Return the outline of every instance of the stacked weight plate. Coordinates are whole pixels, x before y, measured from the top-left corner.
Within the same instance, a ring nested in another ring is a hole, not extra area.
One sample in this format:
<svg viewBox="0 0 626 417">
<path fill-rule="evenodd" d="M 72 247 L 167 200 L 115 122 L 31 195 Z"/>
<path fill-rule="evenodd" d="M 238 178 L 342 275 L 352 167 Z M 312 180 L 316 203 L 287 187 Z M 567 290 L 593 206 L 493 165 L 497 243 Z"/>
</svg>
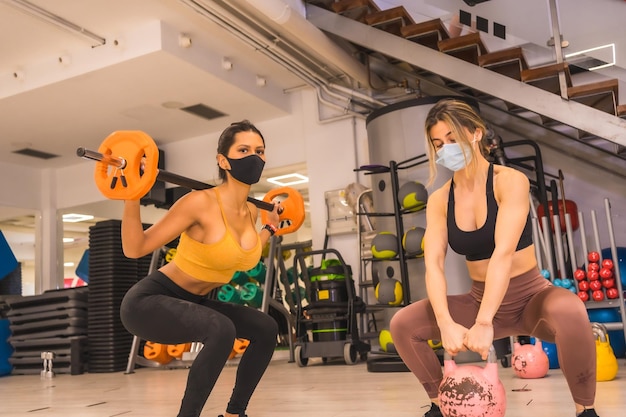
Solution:
<svg viewBox="0 0 626 417">
<path fill-rule="evenodd" d="M 86 342 L 88 315 L 87 305 L 88 297 L 88 287 L 68 289 L 47 291 L 40 295 L 21 297 L 13 297 L 7 300 L 9 307 L 7 314 L 10 324 L 11 335 L 8 340 L 14 350 L 9 361 L 13 367 L 12 374 L 39 374 L 43 368 L 41 356 L 42 352 L 54 352 L 53 371 L 57 373 L 81 374 L 86 371 L 88 359 Z"/>
<path fill-rule="evenodd" d="M 125 370 L 131 346 L 133 337 L 123 326 L 120 319 L 119 310 L 121 302 L 125 294 L 131 286 L 148 273 L 150 262 L 150 255 L 139 260 L 126 258 L 122 252 L 121 241 L 121 221 L 111 220 L 98 223 L 90 228 L 89 290 L 89 318 L 88 323 L 89 373 L 97 373 L 116 372 Z"/>
<path fill-rule="evenodd" d="M 4 277 L 0 279 L 0 295 L 22 295 L 22 273 L 21 264 L 20 262 L 14 270 Z"/>
</svg>

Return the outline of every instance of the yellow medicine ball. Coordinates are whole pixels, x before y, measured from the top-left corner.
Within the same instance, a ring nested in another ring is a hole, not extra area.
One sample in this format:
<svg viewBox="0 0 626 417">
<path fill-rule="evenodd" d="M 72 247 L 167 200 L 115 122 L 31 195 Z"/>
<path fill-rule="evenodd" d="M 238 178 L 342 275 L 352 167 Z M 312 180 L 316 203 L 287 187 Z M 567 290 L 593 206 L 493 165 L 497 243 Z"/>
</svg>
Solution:
<svg viewBox="0 0 626 417">
<path fill-rule="evenodd" d="M 396 306 L 401 304 L 403 300 L 403 291 L 402 284 L 398 280 L 390 278 L 386 278 L 381 280 L 375 288 L 375 296 L 378 301 L 382 304 L 386 304 Z"/>
</svg>

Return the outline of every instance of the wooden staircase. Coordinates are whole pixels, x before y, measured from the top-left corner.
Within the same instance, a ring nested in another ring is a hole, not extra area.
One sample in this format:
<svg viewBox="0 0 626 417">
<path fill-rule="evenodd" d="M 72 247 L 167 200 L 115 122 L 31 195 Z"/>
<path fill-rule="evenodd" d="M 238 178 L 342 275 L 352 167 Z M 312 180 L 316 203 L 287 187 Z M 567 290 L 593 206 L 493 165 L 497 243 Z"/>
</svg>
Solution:
<svg viewBox="0 0 626 417">
<path fill-rule="evenodd" d="M 489 51 L 482 40 L 480 32 L 471 32 L 465 35 L 452 37 L 440 18 L 416 23 L 402 6 L 381 11 L 372 0 L 357 0 L 321 1 L 307 2 L 405 40 L 416 43 L 438 52 L 536 88 L 608 114 L 620 119 L 626 119 L 626 103 L 619 103 L 618 79 L 605 79 L 575 85 L 568 62 L 552 63 L 535 67 L 529 67 L 522 47 L 514 47 L 501 50 Z M 612 142 L 609 138 L 589 133 L 586 129 L 571 125 L 575 128 L 571 138 L 602 151 L 610 153 L 621 159 L 626 160 L 626 147 L 622 144 Z M 438 77 L 445 86 L 452 88 L 460 94 L 474 97 L 481 101 L 490 101 L 499 99 L 498 95 L 488 94 L 468 84 L 462 84 L 451 78 Z M 556 118 L 543 115 L 503 99 L 507 110 L 516 114 L 530 113 L 538 116 L 542 125 L 548 129 L 559 130 L 559 126 L 564 124 Z M 412 68 L 418 78 L 430 72 L 412 63 L 403 62 L 401 68 Z M 386 51 L 373 49 L 355 44 L 366 53 L 372 51 L 384 55 Z M 389 63 L 398 66 L 398 56 L 389 56 Z M 561 88 L 561 80 L 565 81 L 565 92 Z M 432 81 L 432 75 L 427 81 Z"/>
</svg>

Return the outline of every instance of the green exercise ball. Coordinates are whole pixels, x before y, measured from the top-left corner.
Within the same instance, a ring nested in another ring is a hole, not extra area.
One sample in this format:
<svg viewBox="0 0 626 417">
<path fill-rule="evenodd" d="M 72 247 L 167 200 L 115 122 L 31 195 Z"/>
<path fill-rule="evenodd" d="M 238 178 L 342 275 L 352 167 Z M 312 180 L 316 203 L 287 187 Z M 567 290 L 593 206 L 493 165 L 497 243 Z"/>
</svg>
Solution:
<svg viewBox="0 0 626 417">
<path fill-rule="evenodd" d="M 387 259 L 394 258 L 398 253 L 398 242 L 397 238 L 393 233 L 389 232 L 379 232 L 373 239 L 371 244 L 371 248 L 372 254 L 375 258 L 382 259 Z"/>
<path fill-rule="evenodd" d="M 428 198 L 428 192 L 423 184 L 417 181 L 410 181 L 405 183 L 399 188 L 398 195 L 398 202 L 403 209 L 411 211 L 419 211 L 425 209 Z"/>
</svg>

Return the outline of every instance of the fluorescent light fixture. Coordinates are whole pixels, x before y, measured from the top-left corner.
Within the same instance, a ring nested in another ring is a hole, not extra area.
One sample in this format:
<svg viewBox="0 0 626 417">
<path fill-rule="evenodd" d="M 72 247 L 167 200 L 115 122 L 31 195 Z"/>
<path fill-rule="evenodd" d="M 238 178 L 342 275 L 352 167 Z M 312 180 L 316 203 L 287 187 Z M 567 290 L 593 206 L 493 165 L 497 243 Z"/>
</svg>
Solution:
<svg viewBox="0 0 626 417">
<path fill-rule="evenodd" d="M 25 0 L 5 0 L 4 2 L 19 9 L 25 13 L 54 25 L 58 27 L 69 31 L 79 36 L 89 39 L 92 47 L 104 45 L 106 43 L 106 39 L 55 14 L 52 13 L 47 10 Z M 93 43 L 94 40 L 96 44 Z"/>
<path fill-rule="evenodd" d="M 65 214 L 62 216 L 63 220 L 63 222 L 69 223 L 73 223 L 90 220 L 94 219 L 94 216 L 90 215 L 77 214 L 73 213 L 68 213 L 70 214 Z"/>
<path fill-rule="evenodd" d="M 297 173 L 291 173 L 289 174 L 272 177 L 267 179 L 267 181 L 273 184 L 280 186 L 288 186 L 305 183 L 309 181 L 308 177 Z"/>
<path fill-rule="evenodd" d="M 65 262 L 64 265 L 64 267 L 71 267 L 75 266 L 75 263 L 73 262 Z"/>
<path fill-rule="evenodd" d="M 75 239 L 73 238 L 65 238 L 64 236 L 63 241 L 63 243 L 71 243 L 75 241 Z"/>
<path fill-rule="evenodd" d="M 591 52 L 598 51 L 607 48 L 611 48 L 612 62 L 600 65 L 593 67 L 587 69 L 591 71 L 600 69 L 612 66 L 614 66 L 616 61 L 615 44 L 609 44 L 596 47 L 584 50 L 565 55 L 565 58 L 570 58 L 581 55 L 587 54 Z"/>
</svg>

